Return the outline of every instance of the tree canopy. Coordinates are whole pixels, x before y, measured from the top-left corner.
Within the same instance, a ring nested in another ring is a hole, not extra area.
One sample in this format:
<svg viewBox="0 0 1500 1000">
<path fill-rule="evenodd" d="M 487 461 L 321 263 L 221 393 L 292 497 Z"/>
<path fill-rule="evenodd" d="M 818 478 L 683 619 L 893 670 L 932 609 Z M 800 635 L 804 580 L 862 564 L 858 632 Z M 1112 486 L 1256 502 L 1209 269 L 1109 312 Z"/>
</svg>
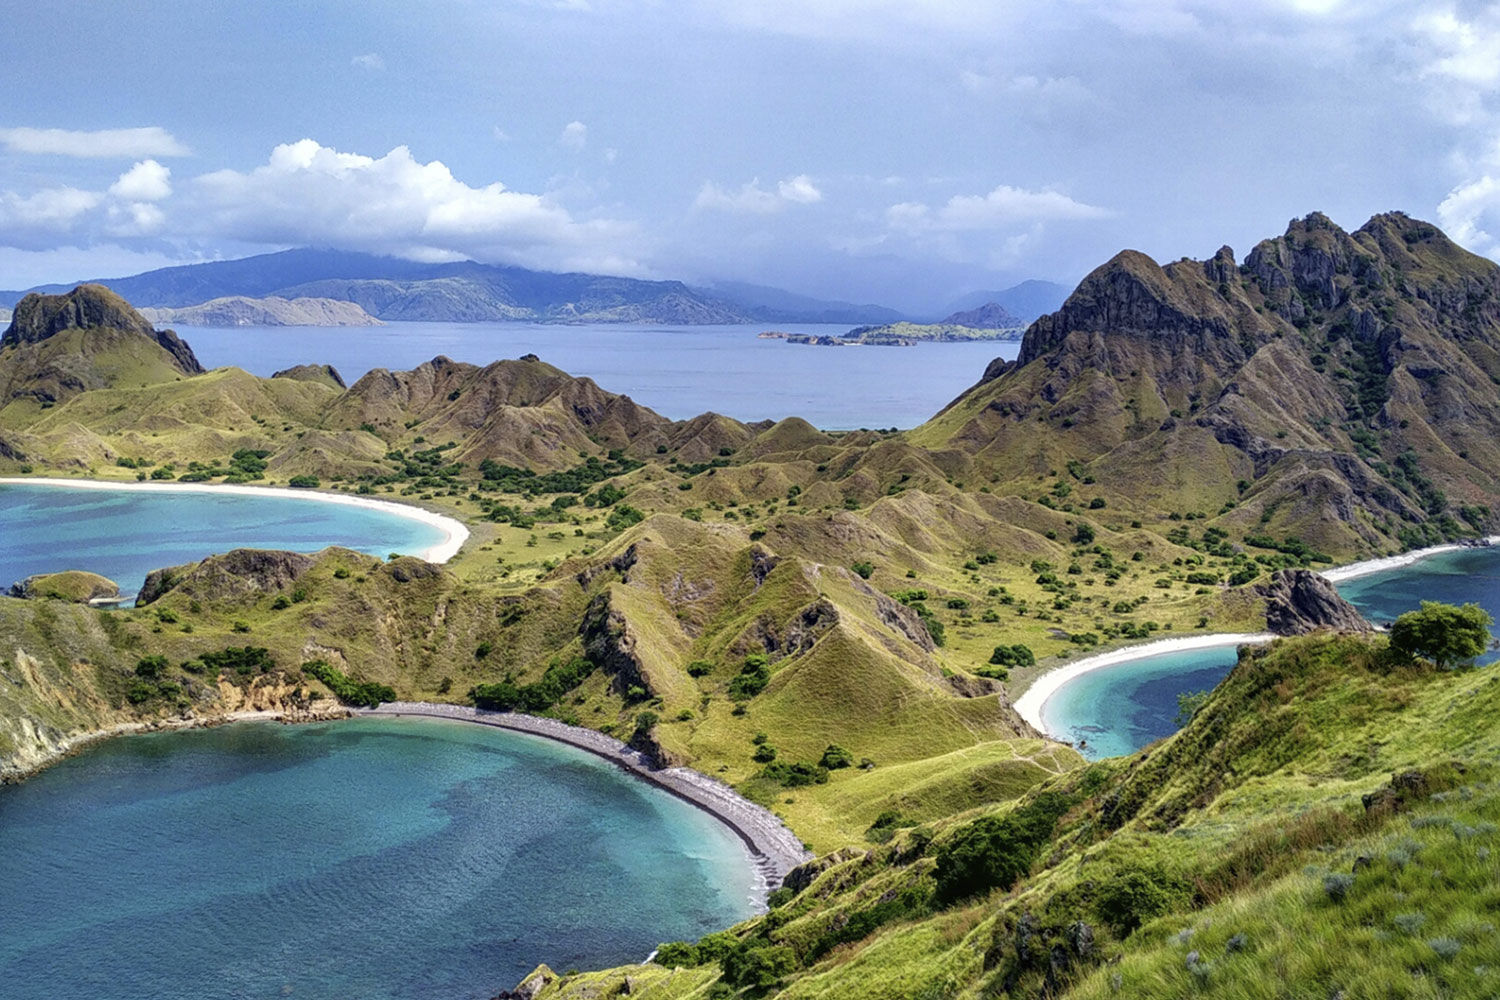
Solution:
<svg viewBox="0 0 1500 1000">
<path fill-rule="evenodd" d="M 1442 669 L 1456 662 L 1471 660 L 1483 653 L 1490 643 L 1489 627 L 1494 623 L 1491 615 L 1476 604 L 1470 603 L 1459 606 L 1423 600 L 1419 609 L 1399 616 L 1390 629 L 1390 648 L 1405 657 L 1428 659 Z"/>
</svg>

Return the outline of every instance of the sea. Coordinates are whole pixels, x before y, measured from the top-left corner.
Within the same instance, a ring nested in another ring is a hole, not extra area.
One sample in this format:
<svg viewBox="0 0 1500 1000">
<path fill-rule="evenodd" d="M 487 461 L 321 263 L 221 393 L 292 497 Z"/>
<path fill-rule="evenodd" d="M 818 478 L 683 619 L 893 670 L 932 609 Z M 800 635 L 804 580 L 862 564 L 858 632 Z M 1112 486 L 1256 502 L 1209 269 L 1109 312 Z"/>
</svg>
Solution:
<svg viewBox="0 0 1500 1000">
<path fill-rule="evenodd" d="M 541 961 L 560 971 L 641 962 L 662 941 L 692 939 L 727 927 L 755 913 L 756 874 L 742 841 L 706 813 L 580 750 L 530 736 L 470 724 L 422 719 L 360 719 L 300 726 L 259 723 L 115 738 L 0 792 L 0 995 L 9 1000 L 232 1000 L 287 997 L 376 1000 L 483 1000 L 513 986 Z"/>
<path fill-rule="evenodd" d="M 836 336 L 849 332 L 848 325 L 804 324 L 710 326 L 397 322 L 369 328 L 283 327 L 210 328 L 176 327 L 206 367 L 234 365 L 263 376 L 303 363 L 332 364 L 349 385 L 373 368 L 409 369 L 440 355 L 480 365 L 530 354 L 573 375 L 591 378 L 605 390 L 621 393 L 671 419 L 686 419 L 711 410 L 746 422 L 797 416 L 824 430 L 911 428 L 925 421 L 979 379 L 992 359 L 1017 357 L 1019 342 L 925 343 L 907 347 L 801 345 L 756 336 L 765 329 Z"/>
</svg>

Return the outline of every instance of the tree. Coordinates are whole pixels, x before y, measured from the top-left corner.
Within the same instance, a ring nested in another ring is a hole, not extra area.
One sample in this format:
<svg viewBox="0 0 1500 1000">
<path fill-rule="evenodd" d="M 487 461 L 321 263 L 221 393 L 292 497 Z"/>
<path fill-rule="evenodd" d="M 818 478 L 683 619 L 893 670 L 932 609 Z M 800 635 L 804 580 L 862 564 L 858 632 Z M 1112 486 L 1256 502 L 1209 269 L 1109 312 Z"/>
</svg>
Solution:
<svg viewBox="0 0 1500 1000">
<path fill-rule="evenodd" d="M 1390 630 L 1390 649 L 1410 659 L 1422 658 L 1430 660 L 1440 668 L 1446 668 L 1453 663 L 1471 660 L 1483 653 L 1490 643 L 1489 627 L 1493 624 L 1493 618 L 1476 604 L 1470 603 L 1459 606 L 1423 600 L 1419 610 L 1408 612 L 1397 618 Z"/>
</svg>

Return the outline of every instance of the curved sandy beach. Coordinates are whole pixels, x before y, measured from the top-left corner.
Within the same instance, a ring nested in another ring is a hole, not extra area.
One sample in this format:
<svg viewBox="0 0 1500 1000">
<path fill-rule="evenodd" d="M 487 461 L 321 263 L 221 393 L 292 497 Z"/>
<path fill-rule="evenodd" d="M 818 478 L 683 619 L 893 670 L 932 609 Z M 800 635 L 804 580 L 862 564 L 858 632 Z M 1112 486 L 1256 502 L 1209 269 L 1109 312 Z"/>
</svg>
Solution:
<svg viewBox="0 0 1500 1000">
<path fill-rule="evenodd" d="M 1486 547 L 1500 544 L 1500 536 L 1489 536 L 1475 543 L 1465 544 L 1447 544 L 1409 551 L 1398 555 L 1361 561 L 1323 571 L 1319 574 L 1325 579 L 1336 583 L 1375 573 L 1411 565 L 1425 558 L 1439 554 L 1474 547 Z"/>
<path fill-rule="evenodd" d="M 1271 633 L 1217 633 L 1163 639 L 1126 647 L 1087 657 L 1065 664 L 1038 677 L 1013 704 L 1017 712 L 1037 730 L 1054 739 L 1063 739 L 1059 735 L 1047 731 L 1043 711 L 1046 703 L 1059 689 L 1082 675 L 1112 666 L 1165 653 L 1263 643 L 1278 637 Z"/>
<path fill-rule="evenodd" d="M 700 808 L 732 830 L 746 843 L 762 881 L 758 895 L 762 904 L 766 893 L 779 886 L 787 873 L 813 856 L 776 815 L 739 795 L 727 785 L 686 767 L 657 768 L 649 756 L 597 731 L 547 718 L 517 713 L 489 711 L 461 705 L 419 702 L 388 702 L 376 708 L 350 710 L 355 716 L 425 717 L 486 725 L 558 741 L 597 755 Z"/>
<path fill-rule="evenodd" d="M 414 554 L 429 562 L 442 564 L 455 556 L 469 536 L 469 530 L 454 518 L 411 505 L 394 501 L 305 489 L 234 484 L 155 482 L 119 482 L 100 480 L 39 477 L 0 477 L 0 484 L 53 486 L 57 487 L 145 492 L 177 492 L 226 493 L 253 496 L 266 496 L 318 501 L 377 510 L 426 524 L 442 531 L 445 538 L 437 544 Z"/>
</svg>

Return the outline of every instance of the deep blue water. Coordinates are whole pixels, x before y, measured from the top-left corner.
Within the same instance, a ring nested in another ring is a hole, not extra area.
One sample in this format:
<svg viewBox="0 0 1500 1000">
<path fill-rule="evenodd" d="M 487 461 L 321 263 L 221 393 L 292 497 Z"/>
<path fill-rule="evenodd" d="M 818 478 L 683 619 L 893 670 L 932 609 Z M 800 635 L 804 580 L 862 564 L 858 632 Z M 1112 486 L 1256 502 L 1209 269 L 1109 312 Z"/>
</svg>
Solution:
<svg viewBox="0 0 1500 1000">
<path fill-rule="evenodd" d="M 919 344 L 913 347 L 815 347 L 756 337 L 764 329 L 840 335 L 848 326 L 793 324 L 714 326 L 590 325 L 566 326 L 513 323 L 393 323 L 374 328 L 177 328 L 206 367 L 235 365 L 262 376 L 302 363 L 332 363 L 349 384 L 374 367 L 409 369 L 440 354 L 477 365 L 531 353 L 571 374 L 590 377 L 606 390 L 622 393 L 672 419 L 685 419 L 711 410 L 745 421 L 799 416 L 824 429 L 912 427 L 922 423 L 980 378 L 987 364 L 996 357 L 1016 358 L 1020 343 Z"/>
<path fill-rule="evenodd" d="M 153 1000 L 281 997 L 441 1000 L 490 997 L 545 961 L 559 971 L 641 961 L 660 941 L 695 938 L 751 915 L 753 876 L 745 849 L 728 830 L 697 809 L 578 750 L 519 734 L 434 720 L 373 719 L 294 727 L 263 723 L 115 739 L 0 793 L 0 995 L 9 1000 Z"/>
<path fill-rule="evenodd" d="M 1177 730 L 1178 694 L 1213 689 L 1236 663 L 1235 646 L 1211 649 L 1158 654 L 1115 665 L 1083 675 L 1059 689 L 1042 708 L 1050 732 L 1075 742 L 1086 741 L 1081 751 L 1092 759 L 1130 753 Z M 1500 547 L 1456 550 L 1427 557 L 1413 564 L 1338 583 L 1340 593 L 1376 624 L 1387 624 L 1425 599 L 1456 604 L 1475 602 L 1500 621 Z M 1488 664 L 1500 659 L 1500 652 L 1491 651 L 1479 660 Z"/>
<path fill-rule="evenodd" d="M 194 561 L 238 547 L 312 552 L 336 544 L 383 557 L 393 552 L 416 553 L 442 541 L 442 532 L 430 525 L 384 511 L 297 498 L 190 492 L 140 492 L 25 485 L 0 485 L 0 590 L 29 575 L 77 568 L 101 574 L 117 582 L 125 595 L 136 591 L 150 570 Z"/>
</svg>

